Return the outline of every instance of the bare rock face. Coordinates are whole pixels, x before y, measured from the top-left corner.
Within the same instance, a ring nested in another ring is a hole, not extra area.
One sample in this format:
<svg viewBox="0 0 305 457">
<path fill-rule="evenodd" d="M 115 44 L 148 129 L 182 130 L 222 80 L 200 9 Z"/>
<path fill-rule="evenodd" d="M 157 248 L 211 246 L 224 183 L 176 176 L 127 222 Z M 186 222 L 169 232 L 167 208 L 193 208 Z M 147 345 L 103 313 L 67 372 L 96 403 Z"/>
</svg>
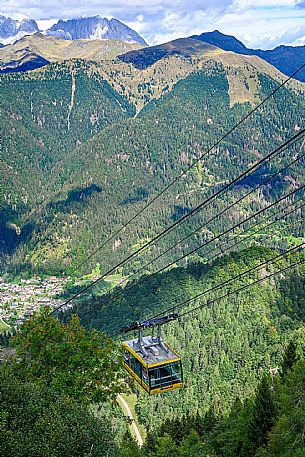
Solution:
<svg viewBox="0 0 305 457">
<path fill-rule="evenodd" d="M 8 17 L 0 16 L 0 41 L 6 44 L 13 42 L 19 39 L 23 36 L 27 34 L 32 34 L 38 32 L 39 30 L 37 23 L 31 19 L 23 19 L 20 21 L 14 20 Z"/>
<path fill-rule="evenodd" d="M 138 43 L 144 46 L 147 44 L 142 37 L 136 32 L 115 18 L 109 20 L 98 15 L 96 16 L 84 18 L 67 20 L 68 21 L 60 20 L 47 31 L 47 34 L 52 35 L 71 40 L 80 39 L 115 39 L 132 43 Z"/>
</svg>

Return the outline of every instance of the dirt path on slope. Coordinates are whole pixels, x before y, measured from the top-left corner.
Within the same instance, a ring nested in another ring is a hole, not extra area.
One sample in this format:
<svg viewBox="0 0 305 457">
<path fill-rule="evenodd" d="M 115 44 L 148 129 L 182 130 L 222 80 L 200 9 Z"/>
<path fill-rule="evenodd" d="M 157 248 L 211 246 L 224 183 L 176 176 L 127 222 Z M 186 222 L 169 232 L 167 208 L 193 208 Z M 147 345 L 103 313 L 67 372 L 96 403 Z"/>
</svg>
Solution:
<svg viewBox="0 0 305 457">
<path fill-rule="evenodd" d="M 127 403 L 124 399 L 119 393 L 117 397 L 119 403 L 123 409 L 124 409 L 127 414 L 127 415 L 131 421 L 131 425 L 135 433 L 136 439 L 139 446 L 140 447 L 142 447 L 143 443 L 143 440 L 138 427 L 133 416 L 131 411 Z"/>
</svg>

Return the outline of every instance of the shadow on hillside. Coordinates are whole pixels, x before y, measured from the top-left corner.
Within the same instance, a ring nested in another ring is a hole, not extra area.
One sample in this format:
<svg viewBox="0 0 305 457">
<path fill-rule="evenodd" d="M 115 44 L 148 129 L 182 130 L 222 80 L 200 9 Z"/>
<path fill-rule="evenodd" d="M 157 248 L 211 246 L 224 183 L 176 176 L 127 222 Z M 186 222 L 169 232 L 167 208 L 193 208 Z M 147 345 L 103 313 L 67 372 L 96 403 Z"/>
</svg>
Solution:
<svg viewBox="0 0 305 457">
<path fill-rule="evenodd" d="M 69 211 L 73 206 L 80 203 L 81 204 L 91 197 L 93 194 L 102 192 L 102 188 L 94 184 L 93 184 L 84 188 L 76 189 L 70 191 L 66 199 L 49 203 L 47 206 L 45 216 L 39 211 L 39 216 L 40 224 L 36 223 L 34 219 L 35 215 L 32 215 L 32 220 L 25 223 L 23 227 L 18 227 L 15 222 L 21 214 L 9 208 L 0 212 L 0 255 L 11 255 L 21 244 L 29 242 L 32 238 L 34 233 L 38 233 L 42 231 L 44 226 L 51 222 L 56 212 L 64 213 Z"/>
<path fill-rule="evenodd" d="M 10 255 L 18 248 L 21 243 L 27 242 L 31 239 L 33 232 L 38 228 L 35 224 L 31 222 L 26 223 L 21 229 L 18 229 L 17 225 L 15 225 L 9 217 L 1 212 L 0 213 L 0 255 Z"/>
<path fill-rule="evenodd" d="M 134 196 L 125 198 L 120 204 L 121 206 L 140 202 L 147 199 L 149 195 L 149 193 L 147 189 L 143 188 L 137 188 L 135 191 Z"/>
<path fill-rule="evenodd" d="M 52 209 L 59 212 L 66 212 L 78 203 L 82 203 L 89 199 L 93 194 L 102 192 L 103 189 L 99 186 L 95 184 L 82 188 L 76 189 L 71 190 L 68 194 L 67 198 L 63 200 L 59 200 L 48 204 L 48 208 Z"/>
<path fill-rule="evenodd" d="M 248 175 L 238 182 L 237 186 L 245 187 L 245 186 L 249 187 L 253 189 L 262 184 L 270 177 L 270 183 L 266 190 L 264 187 L 262 190 L 265 193 L 275 193 L 274 190 L 275 188 L 277 195 L 281 191 L 285 190 L 289 183 L 289 173 L 285 171 L 279 175 L 274 178 L 271 178 L 277 171 L 274 167 L 264 166 L 253 172 L 251 175 Z"/>
</svg>

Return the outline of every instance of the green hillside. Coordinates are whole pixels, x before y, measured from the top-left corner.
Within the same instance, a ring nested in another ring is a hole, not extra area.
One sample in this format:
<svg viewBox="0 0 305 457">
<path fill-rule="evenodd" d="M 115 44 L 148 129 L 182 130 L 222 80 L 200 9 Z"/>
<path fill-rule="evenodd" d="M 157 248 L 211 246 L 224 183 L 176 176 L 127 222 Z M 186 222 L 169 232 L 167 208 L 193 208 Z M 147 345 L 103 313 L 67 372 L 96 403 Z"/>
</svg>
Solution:
<svg viewBox="0 0 305 457">
<path fill-rule="evenodd" d="M 293 335 L 300 343 L 305 341 L 305 327 L 304 266 L 271 280 L 256 285 L 228 299 L 223 299 L 209 306 L 208 301 L 220 296 L 229 291 L 260 278 L 299 260 L 299 253 L 286 260 L 281 260 L 234 281 L 230 284 L 190 303 L 187 308 L 176 309 L 180 312 L 190 309 L 201 303 L 208 304 L 194 314 L 166 326 L 166 341 L 182 355 L 185 377 L 185 388 L 180 391 L 155 398 L 147 398 L 146 394 L 141 394 L 137 407 L 140 420 L 150 429 L 159 425 L 167 418 L 178 417 L 186 413 L 194 414 L 198 411 L 203 415 L 211 406 L 217 415 L 227 413 L 230 407 L 237 398 L 242 399 L 251 394 L 262 374 L 279 365 L 284 346 Z M 185 268 L 177 268 L 158 275 L 105 304 L 109 297 L 98 293 L 89 302 L 85 299 L 74 310 L 80 316 L 84 326 L 104 330 L 116 336 L 121 327 L 133 321 L 144 320 L 184 301 L 274 257 L 277 253 L 266 248 L 254 246 L 238 253 L 234 253 L 217 260 L 211 265 L 202 263 L 192 264 Z M 113 295 L 118 292 L 114 288 Z"/>
<path fill-rule="evenodd" d="M 236 400 L 228 415 L 216 416 L 212 408 L 204 415 L 185 415 L 178 419 L 168 420 L 157 430 L 150 433 L 140 455 L 148 455 L 153 457 L 157 455 L 183 457 L 187 455 L 222 457 L 248 456 L 279 457 L 302 456 L 304 452 L 303 434 L 304 426 L 304 413 L 305 399 L 304 395 L 305 365 L 304 358 L 300 354 L 292 341 L 286 348 L 279 373 L 270 375 L 263 375 L 255 393 L 244 401 Z"/>
<path fill-rule="evenodd" d="M 70 64 L 55 64 L 29 76 L 3 76 L 3 114 L 10 122 L 4 123 L 6 131 L 2 150 L 4 166 L 10 170 L 2 190 L 2 197 L 5 225 L 2 252 L 15 252 L 9 261 L 12 268 L 23 268 L 54 273 L 74 267 L 161 189 L 205 151 L 252 108 L 251 100 L 260 101 L 276 87 L 277 82 L 253 67 L 251 71 L 245 67 L 238 77 L 239 83 L 249 95 L 248 102 L 238 103 L 237 88 L 233 89 L 229 67 L 218 60 L 205 58 L 202 68 L 181 79 L 159 99 L 151 92 L 143 109 L 135 115 L 136 109 L 131 103 L 126 92 L 124 97 L 111 87 L 111 72 L 108 83 L 88 62 L 82 69 L 80 61 Z M 86 268 L 87 273 L 98 261 L 104 270 L 160 231 L 172 221 L 178 219 L 213 191 L 292 135 L 301 124 L 305 97 L 291 88 L 284 88 L 259 111 L 224 141 L 184 178 L 174 186 L 118 238 L 107 246 L 102 256 L 96 256 Z M 302 179 L 303 169 L 296 165 L 260 194 L 255 194 L 245 202 L 245 206 L 234 213 L 234 218 L 263 206 L 282 191 L 291 189 Z M 176 240 L 188 230 L 201 224 L 225 204 L 219 200 L 175 233 Z M 280 156 L 271 166 L 258 171 L 257 182 L 300 152 L 297 146 Z M 215 234 L 231 220 L 233 214 L 229 211 L 223 218 L 208 226 L 208 231 Z M 200 231 L 194 239 L 178 248 L 183 252 L 205 238 L 208 234 Z M 255 183 L 249 181 L 224 198 L 231 201 Z M 169 247 L 170 239 L 164 238 L 157 249 Z M 172 260 L 174 255 L 171 251 L 161 262 Z M 155 251 L 150 251 L 142 262 L 151 259 Z M 17 222 L 21 235 L 11 226 Z M 164 84 L 171 76 L 164 73 Z M 12 103 L 10 92 L 17 94 Z M 127 67 L 121 67 L 121 79 Z M 16 187 L 17 178 L 22 182 Z M 186 60 L 185 69 L 190 63 Z M 237 61 L 240 66 L 246 63 Z"/>
<path fill-rule="evenodd" d="M 56 170 L 56 187 L 50 187 L 55 167 L 79 144 L 84 142 L 94 134 L 108 125 L 132 114 L 134 109 L 129 103 L 113 90 L 109 84 L 99 78 L 90 78 L 79 69 L 76 75 L 63 71 L 55 77 L 55 73 L 50 72 L 26 81 L 19 76 L 3 77 L 1 83 L 1 93 L 0 97 L 1 109 L 2 140 L 0 168 L 2 181 L 0 192 L 1 226 L 3 230 L 0 240 L 0 250 L 5 253 L 14 251 L 19 244 L 29 241 L 33 236 L 33 231 L 41 231 L 40 220 L 37 216 L 37 212 L 46 210 L 52 203 L 51 195 L 55 200 L 63 184 Z M 74 187 L 72 183 L 72 197 Z"/>
<path fill-rule="evenodd" d="M 283 457 L 301 457 L 304 447 L 303 407 L 305 319 L 305 257 L 301 249 L 272 263 L 267 261 L 304 240 L 304 208 L 285 218 L 279 210 L 304 200 L 304 190 L 243 225 L 242 220 L 305 184 L 304 158 L 288 168 L 288 164 L 305 153 L 301 140 L 244 179 L 174 231 L 111 274 L 74 303 L 74 308 L 53 318 L 42 313 L 28 321 L 11 342 L 15 347 L 0 352 L 0 452 L 7 456 L 98 456 L 139 457 L 144 456 L 279 457 L 284 440 Z M 167 44 L 164 55 L 148 55 L 152 60 L 148 66 L 120 60 L 98 62 L 77 60 L 57 62 L 33 72 L 1 76 L 0 107 L 1 138 L 0 163 L 0 277 L 55 275 L 64 277 L 73 273 L 62 296 L 67 298 L 152 239 L 304 127 L 304 85 L 293 80 L 215 147 L 212 145 L 284 81 L 283 75 L 257 57 L 237 55 L 197 43 L 195 52 L 188 40 L 180 40 L 181 53 L 176 53 L 175 42 Z M 123 373 L 120 329 L 131 322 L 146 319 L 170 308 L 183 312 L 201 304 L 200 310 L 166 325 L 164 338 L 182 356 L 185 384 L 181 390 L 149 398 L 141 392 L 133 409 L 148 434 L 142 451 L 128 435 L 128 424 L 115 402 L 118 393 L 129 392 Z M 187 168 L 210 149 L 212 150 L 78 271 L 76 267 Z M 277 223 L 257 230 L 254 238 L 246 239 L 255 224 L 271 221 L 279 213 Z M 262 281 L 228 298 L 219 297 L 257 279 Z M 178 304 L 216 287 L 213 291 L 178 308 Z M 258 190 L 258 186 L 285 166 L 286 170 Z M 269 280 L 261 280 L 279 269 L 287 269 Z M 208 246 L 177 260 L 205 242 Z M 200 227 L 195 234 L 179 244 L 179 240 Z M 149 278 L 149 273 L 163 267 L 164 271 Z M 235 224 L 234 233 L 220 234 Z M 151 261 L 165 250 L 169 251 L 155 262 Z M 288 271 L 289 264 L 300 262 L 299 266 Z M 8 334 L 0 342 L 7 345 Z M 230 243 L 241 242 L 233 249 Z M 5 362 L 6 353 L 13 357 Z"/>
</svg>

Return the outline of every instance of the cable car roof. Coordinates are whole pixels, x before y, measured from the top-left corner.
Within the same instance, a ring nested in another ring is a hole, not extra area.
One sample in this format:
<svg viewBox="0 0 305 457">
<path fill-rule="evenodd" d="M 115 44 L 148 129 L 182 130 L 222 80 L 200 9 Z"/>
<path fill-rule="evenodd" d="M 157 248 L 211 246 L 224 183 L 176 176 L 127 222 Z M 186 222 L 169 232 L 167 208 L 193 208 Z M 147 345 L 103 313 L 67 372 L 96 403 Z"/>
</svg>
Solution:
<svg viewBox="0 0 305 457">
<path fill-rule="evenodd" d="M 134 339 L 126 341 L 124 341 L 123 345 L 129 347 L 127 348 L 146 364 L 152 366 L 175 361 L 181 359 L 169 346 L 164 343 L 162 343 L 168 350 L 168 352 L 160 345 L 156 342 L 151 342 L 151 336 L 146 336 L 142 338 L 145 345 L 147 355 L 144 355 L 139 349 L 138 344 L 138 339 Z"/>
</svg>

